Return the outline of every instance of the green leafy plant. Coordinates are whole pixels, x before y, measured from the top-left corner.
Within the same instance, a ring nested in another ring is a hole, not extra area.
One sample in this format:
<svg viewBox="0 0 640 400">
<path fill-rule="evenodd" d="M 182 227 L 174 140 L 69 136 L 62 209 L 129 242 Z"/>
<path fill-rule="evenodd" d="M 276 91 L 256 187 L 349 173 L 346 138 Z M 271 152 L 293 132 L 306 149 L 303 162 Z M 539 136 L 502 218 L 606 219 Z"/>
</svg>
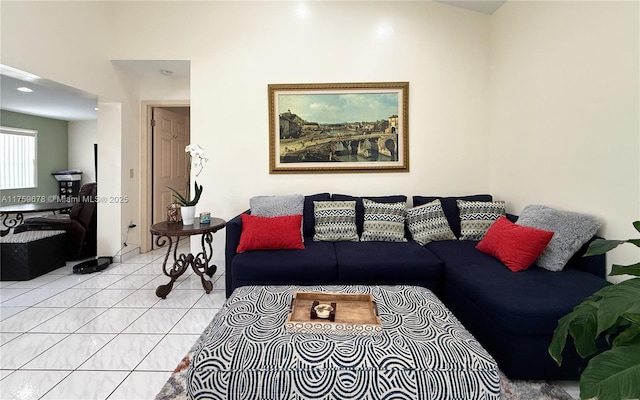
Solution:
<svg viewBox="0 0 640 400">
<path fill-rule="evenodd" d="M 168 188 L 174 193 L 173 196 L 176 200 L 181 206 L 195 206 L 198 202 L 200 198 L 201 194 L 203 190 L 203 186 L 197 184 L 197 181 L 194 182 L 195 190 L 195 195 L 192 200 L 188 200 L 177 191 L 169 186 Z"/>
<path fill-rule="evenodd" d="M 640 399 L 640 277 L 640 262 L 630 265 L 613 265 L 610 276 L 629 274 L 636 277 L 603 288 L 587 298 L 559 321 L 549 347 L 549 353 L 560 366 L 562 362 L 562 352 L 565 347 L 568 335 L 572 336 L 574 345 L 578 354 L 589 361 L 580 378 L 580 395 L 582 399 L 595 398 L 601 400 Z M 622 244 L 631 243 L 640 248 L 640 239 L 614 240 L 596 239 L 590 245 L 584 256 L 604 254 Z M 633 223 L 635 230 L 640 232 L 640 220 Z M 607 350 L 599 352 L 602 348 L 602 342 Z"/>
</svg>

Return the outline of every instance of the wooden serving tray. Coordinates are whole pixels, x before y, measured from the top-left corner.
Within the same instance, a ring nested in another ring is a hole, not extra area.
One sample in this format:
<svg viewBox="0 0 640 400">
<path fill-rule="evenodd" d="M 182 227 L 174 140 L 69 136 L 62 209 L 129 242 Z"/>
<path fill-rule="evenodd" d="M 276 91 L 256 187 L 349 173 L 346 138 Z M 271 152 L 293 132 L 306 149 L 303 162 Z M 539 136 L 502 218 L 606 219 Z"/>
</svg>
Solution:
<svg viewBox="0 0 640 400">
<path fill-rule="evenodd" d="M 342 335 L 376 335 L 382 333 L 382 324 L 378 314 L 377 305 L 372 295 L 365 294 L 330 293 L 318 292 L 296 292 L 293 297 L 289 314 L 284 326 L 288 332 L 303 333 L 326 333 Z M 315 312 L 312 312 L 312 306 L 316 301 L 322 304 L 330 304 L 335 303 L 335 314 L 332 316 L 334 320 L 315 318 Z"/>
</svg>

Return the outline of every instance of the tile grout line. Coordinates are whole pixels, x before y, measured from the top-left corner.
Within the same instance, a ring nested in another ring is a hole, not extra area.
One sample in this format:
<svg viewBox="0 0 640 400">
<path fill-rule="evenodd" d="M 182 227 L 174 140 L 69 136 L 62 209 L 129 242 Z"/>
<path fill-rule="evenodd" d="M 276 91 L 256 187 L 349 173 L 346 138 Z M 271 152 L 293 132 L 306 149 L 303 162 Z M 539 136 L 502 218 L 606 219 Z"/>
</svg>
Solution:
<svg viewBox="0 0 640 400">
<path fill-rule="evenodd" d="M 130 372 L 124 380 L 107 396 L 107 400 L 114 394 L 117 390 L 126 380 L 130 376 L 135 372 L 142 372 L 137 369 L 144 361 L 162 342 L 166 337 L 170 335 L 171 330 L 173 329 L 183 320 L 190 310 L 194 309 L 193 305 L 195 305 L 202 297 L 201 295 L 187 310 L 183 315 L 163 336 L 156 344 L 153 348 L 148 351 L 147 353 Z M 189 352 L 190 348 L 186 350 L 186 354 L 181 357 L 184 357 Z M 174 365 L 178 366 L 179 361 Z M 154 371 L 146 371 L 149 372 L 156 372 Z"/>
<path fill-rule="evenodd" d="M 129 324 L 121 330 L 113 335 L 113 337 L 102 345 L 102 346 L 90 355 L 74 369 L 70 370 L 69 374 L 66 374 L 64 378 L 60 380 L 40 397 L 41 400 L 43 398 L 57 387 L 66 379 L 72 374 L 77 371 L 93 357 L 110 343 L 114 340 L 125 330 L 146 313 L 147 310 L 141 314 Z M 105 311 L 83 325 L 75 331 L 71 334 L 81 334 L 83 333 L 75 333 L 80 329 L 88 324 L 99 316 L 111 309 L 117 304 L 133 294 L 137 290 L 135 290 L 116 303 L 112 306 L 105 308 Z M 74 308 L 76 305 L 81 303 L 87 299 L 94 296 L 107 288 L 105 287 L 100 290 L 92 295 L 70 307 L 68 309 Z M 116 388 L 120 386 L 126 379 L 131 373 L 130 371 L 125 378 L 116 386 Z M 135 270 L 134 272 L 145 266 L 145 265 Z M 113 392 L 111 392 L 107 398 L 110 397 Z M 98 371 L 109 371 L 107 370 L 95 370 Z M 131 273 L 125 276 L 129 276 L 133 273 Z M 90 335 L 97 333 L 89 333 Z M 90 278 L 86 280 L 93 279 L 94 278 Z M 67 337 L 72 335 L 70 334 Z M 63 340 L 67 338 L 65 337 Z M 72 286 L 75 287 L 76 285 Z"/>
<path fill-rule="evenodd" d="M 175 328 L 186 316 L 193 308 L 194 310 L 194 306 L 202 297 L 204 294 L 199 297 L 193 303 L 182 316 L 179 320 L 174 323 L 172 327 L 168 329 L 166 333 L 164 333 L 162 337 L 133 368 L 125 378 L 118 384 L 106 398 L 108 400 L 123 384 L 134 372 L 141 372 L 137 369 L 144 361 L 162 342 L 166 337 L 170 335 L 171 330 Z M 140 317 L 150 310 L 162 300 L 165 299 L 161 299 L 144 312 Z M 171 290 L 178 290 L 178 287 L 188 279 L 190 278 L 188 276 L 186 279 L 174 288 Z M 147 371 L 150 372 L 156 372 L 154 371 Z M 187 352 L 188 354 L 189 350 L 188 348 Z"/>
<path fill-rule="evenodd" d="M 207 306 L 195 307 L 204 297 L 206 292 L 201 288 L 195 289 L 190 281 L 188 286 L 187 281 L 196 276 L 190 269 L 182 276 L 173 289 L 175 295 L 179 295 L 181 291 L 202 291 L 197 297 L 189 295 L 193 300 L 184 303 L 188 307 L 180 307 L 180 303 L 170 307 L 157 307 L 162 300 L 158 299 L 154 302 L 144 306 L 134 305 L 124 307 L 120 305 L 136 293 L 140 293 L 143 288 L 159 277 L 166 277 L 163 273 L 159 274 L 147 273 L 135 274 L 145 268 L 149 269 L 151 265 L 158 264 L 158 260 L 164 259 L 164 255 L 152 254 L 147 261 L 138 263 L 119 263 L 117 273 L 100 275 L 104 277 L 111 275 L 123 275 L 118 279 L 114 280 L 104 287 L 83 287 L 92 285 L 89 281 L 100 276 L 91 277 L 72 285 L 59 288 L 53 287 L 45 288 L 45 286 L 61 280 L 70 275 L 61 274 L 54 279 L 38 282 L 37 287 L 13 289 L 28 289 L 23 292 L 4 300 L 0 305 L 4 305 L 5 301 L 21 296 L 38 289 L 62 289 L 56 293 L 28 306 L 18 306 L 24 309 L 2 319 L 3 322 L 12 317 L 17 316 L 30 309 L 60 309 L 61 311 L 31 327 L 27 330 L 18 332 L 1 332 L 16 335 L 1 345 L 3 346 L 27 334 L 38 335 L 54 334 L 63 336 L 54 343 L 27 360 L 15 369 L 0 369 L 8 372 L 0 381 L 5 379 L 19 371 L 35 371 L 39 372 L 54 371 L 67 372 L 39 397 L 44 397 L 58 387 L 75 372 L 80 371 L 110 372 L 114 371 L 127 373 L 117 377 L 119 381 L 107 396 L 109 399 L 135 372 L 160 373 L 171 373 L 180 360 L 174 362 L 166 368 L 162 362 L 159 369 L 136 369 L 169 337 L 192 336 L 199 337 L 203 332 L 192 332 L 187 328 L 182 332 L 171 333 L 181 322 L 187 323 L 187 315 L 194 310 L 212 309 Z M 80 368 L 117 338 L 123 335 L 147 335 L 143 332 L 124 332 L 155 308 L 160 312 L 168 310 L 178 310 L 183 313 L 172 325 L 164 328 L 164 332 L 152 333 L 160 338 L 148 351 L 145 351 L 135 366 L 124 369 L 91 369 L 81 370 Z M 74 369 L 56 368 L 23 368 L 27 365 L 73 335 L 113 335 L 100 348 L 91 351 L 87 358 L 77 364 Z M 93 332 L 78 332 L 112 309 L 117 310 L 144 310 L 127 324 L 116 332 L 105 333 Z M 70 332 L 57 332 L 55 327 L 51 328 L 51 332 L 33 332 L 39 327 L 59 316 L 64 322 L 64 314 L 71 310 L 95 309 L 97 314 L 77 326 Z M 78 306 L 78 305 L 99 294 L 111 290 L 132 290 L 126 296 L 107 306 Z M 77 301 L 72 297 L 73 301 L 69 304 L 65 305 L 66 298 L 52 305 L 43 304 L 64 293 L 71 293 L 70 289 L 97 290 L 87 297 Z M 127 283 L 121 288 L 113 288 L 118 283 L 130 278 L 137 283 Z M 221 273 L 209 278 L 213 285 L 220 279 L 224 279 L 224 275 Z M 125 273 L 122 269 L 123 264 L 133 267 Z M 15 282 L 0 289 L 7 289 L 17 283 Z M 183 351 L 186 355 L 193 344 Z M 65 270 L 69 270 L 70 265 L 66 265 Z M 214 293 L 220 289 L 212 289 Z M 114 278 L 104 278 L 108 281 Z M 184 247 L 189 247 L 187 242 Z"/>
</svg>

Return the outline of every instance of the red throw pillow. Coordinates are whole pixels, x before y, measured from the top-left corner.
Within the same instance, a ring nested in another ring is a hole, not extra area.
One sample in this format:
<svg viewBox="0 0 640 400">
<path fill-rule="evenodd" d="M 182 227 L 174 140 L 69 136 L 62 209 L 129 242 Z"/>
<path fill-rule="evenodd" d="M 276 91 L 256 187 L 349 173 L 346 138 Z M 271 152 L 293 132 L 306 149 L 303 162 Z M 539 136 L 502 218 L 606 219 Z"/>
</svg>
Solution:
<svg viewBox="0 0 640 400">
<path fill-rule="evenodd" d="M 239 244 L 236 251 L 240 253 L 253 250 L 304 249 L 304 244 L 302 238 L 301 229 L 302 215 L 283 216 L 275 217 L 267 217 L 255 216 L 247 214 L 241 214 L 242 224 L 242 231 Z"/>
<path fill-rule="evenodd" d="M 490 227 L 482 240 L 477 244 L 476 248 L 482 252 L 494 256 L 504 263 L 509 269 L 515 272 L 526 270 L 540 255 L 544 250 L 550 241 L 554 234 L 553 232 L 514 224 L 505 217 L 501 215 Z"/>
</svg>

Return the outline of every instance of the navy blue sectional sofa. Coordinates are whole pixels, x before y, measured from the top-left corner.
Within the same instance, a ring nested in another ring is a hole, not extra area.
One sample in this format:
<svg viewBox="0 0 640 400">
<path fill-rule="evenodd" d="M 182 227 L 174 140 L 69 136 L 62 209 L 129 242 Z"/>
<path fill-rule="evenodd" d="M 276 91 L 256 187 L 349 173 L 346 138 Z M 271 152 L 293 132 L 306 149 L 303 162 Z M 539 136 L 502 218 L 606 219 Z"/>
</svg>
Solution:
<svg viewBox="0 0 640 400">
<path fill-rule="evenodd" d="M 251 285 L 375 284 L 380 285 L 405 284 L 421 286 L 432 290 L 489 352 L 496 360 L 501 370 L 511 379 L 564 380 L 577 380 L 584 363 L 569 345 L 566 348 L 562 367 L 558 367 L 549 355 L 547 349 L 558 320 L 584 299 L 605 285 L 605 256 L 582 257 L 587 244 L 576 254 L 561 272 L 553 272 L 534 266 L 520 272 L 512 272 L 501 261 L 476 249 L 477 242 L 458 240 L 431 242 L 422 247 L 412 239 L 407 231 L 408 242 L 317 242 L 313 240 L 314 228 L 313 201 L 343 200 L 356 200 L 356 222 L 358 233 L 362 232 L 364 211 L 361 197 L 323 193 L 305 197 L 303 221 L 304 250 L 281 250 L 236 252 L 242 231 L 242 223 L 239 215 L 226 224 L 226 293 L 228 297 L 236 287 Z M 413 197 L 413 205 L 417 206 L 439 198 L 450 226 L 457 237 L 460 233 L 459 213 L 455 199 L 492 201 L 490 194 L 460 197 Z M 406 200 L 406 195 L 379 197 L 364 197 L 375 201 L 391 203 Z M 514 222 L 518 217 L 508 216 Z"/>
</svg>

